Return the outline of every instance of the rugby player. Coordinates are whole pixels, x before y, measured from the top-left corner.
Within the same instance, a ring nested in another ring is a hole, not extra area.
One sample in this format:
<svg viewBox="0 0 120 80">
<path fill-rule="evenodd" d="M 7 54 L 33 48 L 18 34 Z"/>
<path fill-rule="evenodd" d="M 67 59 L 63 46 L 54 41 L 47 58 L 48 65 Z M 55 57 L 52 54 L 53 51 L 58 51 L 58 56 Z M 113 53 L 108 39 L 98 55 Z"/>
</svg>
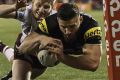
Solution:
<svg viewBox="0 0 120 80">
<path fill-rule="evenodd" d="M 47 17 L 40 22 L 36 30 L 33 32 L 28 36 L 26 38 L 19 47 L 17 52 L 15 53 L 24 54 L 32 54 L 34 53 L 29 53 L 37 49 L 36 48 L 36 47 L 31 46 L 34 45 L 40 46 L 42 45 L 44 47 L 37 48 L 39 50 L 41 50 L 41 48 L 47 50 L 52 54 L 56 54 L 60 62 L 61 62 L 71 67 L 78 69 L 92 71 L 96 71 L 97 67 L 98 68 L 101 58 L 102 49 L 101 42 L 101 28 L 96 20 L 90 16 L 83 13 L 80 13 L 80 11 L 76 5 L 74 4 L 73 4 L 66 3 L 62 4 L 57 13 Z M 38 45 L 37 44 L 38 42 Z M 75 55 L 77 56 L 74 56 Z"/>
<path fill-rule="evenodd" d="M 7 15 L 6 13 L 11 12 L 16 10 L 16 7 L 17 6 L 14 6 L 7 8 L 7 11 L 4 11 L 0 14 L 2 15 L 1 17 L 15 18 L 21 21 L 22 25 L 22 33 L 18 36 L 15 47 L 20 45 L 25 38 L 27 36 L 34 30 L 37 23 L 37 21 L 38 21 L 43 18 L 49 15 L 54 13 L 54 10 L 53 12 L 52 7 L 54 3 L 57 0 L 33 0 L 32 3 L 32 5 L 27 6 L 25 11 L 16 11 L 16 13 L 11 13 Z M 46 69 L 46 67 L 42 65 L 41 64 L 34 55 L 28 55 L 30 56 L 15 54 L 15 60 L 14 61 L 16 66 L 19 66 L 14 68 L 13 73 L 13 80 L 19 79 L 22 80 L 26 79 L 27 77 L 28 72 L 31 71 L 33 72 L 31 73 L 35 75 L 32 75 L 33 76 L 28 78 L 29 79 L 33 79 L 37 77 L 39 75 L 43 73 Z M 1 45 L 3 45 L 1 49 L 1 51 L 6 50 L 4 51 L 5 53 L 7 49 L 12 49 L 12 53 L 15 51 L 11 48 L 7 48 L 5 49 L 6 45 L 1 42 Z M 29 65 L 27 67 L 27 68 L 23 66 L 22 65 L 22 69 L 20 65 L 23 64 Z M 19 4 L 23 3 L 24 2 L 20 1 L 17 5 L 19 7 L 21 7 L 21 5 Z M 23 71 L 25 72 L 21 72 L 21 69 L 25 70 Z M 18 70 L 20 71 L 16 71 L 17 69 L 18 68 L 19 68 Z M 22 4 L 22 8 L 23 6 L 23 4 Z M 6 15 L 3 14 L 5 13 Z M 13 55 L 14 55 L 14 54 L 10 54 Z M 9 52 L 8 50 L 7 52 Z M 11 75 L 11 72 L 10 73 Z M 16 68 L 16 70 L 15 69 Z"/>
</svg>

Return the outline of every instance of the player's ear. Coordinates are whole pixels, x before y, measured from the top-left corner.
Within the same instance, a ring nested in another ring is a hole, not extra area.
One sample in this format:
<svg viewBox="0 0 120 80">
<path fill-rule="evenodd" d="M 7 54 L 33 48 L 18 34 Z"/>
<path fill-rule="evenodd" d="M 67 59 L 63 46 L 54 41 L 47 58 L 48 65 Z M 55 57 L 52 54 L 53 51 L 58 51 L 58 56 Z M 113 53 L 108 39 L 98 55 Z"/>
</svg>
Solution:
<svg viewBox="0 0 120 80">
<path fill-rule="evenodd" d="M 81 23 L 83 20 L 83 16 L 79 16 L 81 17 L 79 18 Z"/>
</svg>

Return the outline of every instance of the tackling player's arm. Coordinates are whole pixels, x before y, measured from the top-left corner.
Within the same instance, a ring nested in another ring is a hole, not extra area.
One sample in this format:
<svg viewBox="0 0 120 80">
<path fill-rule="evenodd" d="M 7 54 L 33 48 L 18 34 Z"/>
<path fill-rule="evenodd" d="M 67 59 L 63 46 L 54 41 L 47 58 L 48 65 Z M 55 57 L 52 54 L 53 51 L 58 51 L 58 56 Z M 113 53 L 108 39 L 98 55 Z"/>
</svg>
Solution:
<svg viewBox="0 0 120 80">
<path fill-rule="evenodd" d="M 1 4 L 0 7 L 0 17 L 3 18 L 15 18 L 16 14 L 15 11 L 19 10 L 18 9 L 26 6 L 26 2 L 25 2 L 21 0 L 22 1 L 20 1 L 15 4 L 7 5 L 9 4 Z"/>
<path fill-rule="evenodd" d="M 52 50 L 50 49 L 54 47 L 56 49 L 57 48 L 58 50 L 58 47 L 62 47 L 58 45 L 62 44 L 61 40 L 53 38 L 49 36 L 48 28 L 46 24 L 45 19 L 43 19 L 38 25 L 38 26 L 35 32 L 31 32 L 25 39 L 22 43 L 18 48 L 20 52 L 21 53 L 26 54 L 30 53 L 29 54 L 37 52 L 42 49 L 46 49 L 49 50 L 47 49 Z"/>
<path fill-rule="evenodd" d="M 1 5 L 0 6 L 0 17 L 3 18 L 8 16 L 9 17 L 11 16 L 9 15 L 8 14 L 15 11 L 16 9 L 16 5 L 14 4 L 11 5 L 3 4 Z M 13 15 L 13 14 L 12 13 L 12 15 Z"/>
<path fill-rule="evenodd" d="M 35 32 L 30 32 L 32 33 L 28 35 L 18 48 L 20 53 L 25 54 L 31 54 L 39 52 L 39 50 L 45 49 L 49 50 L 47 49 L 51 49 L 51 47 L 57 48 L 62 46 L 59 46 L 60 43 L 61 45 L 61 41 L 57 39 L 50 37 L 49 37 L 45 35 L 39 34 Z"/>
<path fill-rule="evenodd" d="M 65 64 L 74 68 L 85 70 L 94 71 L 98 68 L 101 58 L 101 52 L 102 54 L 101 48 L 102 50 L 101 41 L 101 32 L 100 27 L 96 27 L 94 28 L 93 28 L 87 31 L 84 36 L 86 37 L 86 44 L 84 44 L 83 48 L 80 50 L 82 50 L 80 54 L 82 53 L 82 55 L 78 56 L 64 55 L 66 54 L 62 53 L 58 54 L 58 57 L 61 62 Z M 89 36 L 87 35 L 90 33 L 92 33 L 95 32 L 96 33 Z M 97 32 L 94 31 L 99 31 Z"/>
</svg>

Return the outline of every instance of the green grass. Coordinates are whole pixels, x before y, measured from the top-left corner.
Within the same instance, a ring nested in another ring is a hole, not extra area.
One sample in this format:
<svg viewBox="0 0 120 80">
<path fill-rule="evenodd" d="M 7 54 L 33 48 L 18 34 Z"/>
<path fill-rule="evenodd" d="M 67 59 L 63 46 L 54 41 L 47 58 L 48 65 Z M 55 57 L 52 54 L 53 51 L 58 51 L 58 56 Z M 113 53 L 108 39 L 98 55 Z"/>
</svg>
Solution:
<svg viewBox="0 0 120 80">
<path fill-rule="evenodd" d="M 99 67 L 96 72 L 85 71 L 72 68 L 67 66 L 63 64 L 60 64 L 54 67 L 48 68 L 46 72 L 35 80 L 107 80 L 107 68 L 106 55 L 104 50 L 104 54 L 103 54 L 101 63 Z M 5 43 L 11 46 L 12 47 L 13 47 L 15 40 L 17 36 L 20 31 L 20 23 L 18 21 L 11 19 L 7 20 L 9 19 L 0 19 L 0 40 L 1 40 Z M 0 55 L 0 78 L 8 72 L 11 68 L 11 63 L 8 62 L 5 57 L 1 54 Z M 97 20 L 102 28 L 103 30 L 103 22 L 104 24 L 103 17 L 103 12 L 101 11 L 93 11 L 91 12 L 87 12 L 89 13 Z M 104 41 L 104 37 L 103 38 L 103 48 L 105 48 Z M 104 35 L 104 34 L 103 32 L 103 37 Z"/>
</svg>

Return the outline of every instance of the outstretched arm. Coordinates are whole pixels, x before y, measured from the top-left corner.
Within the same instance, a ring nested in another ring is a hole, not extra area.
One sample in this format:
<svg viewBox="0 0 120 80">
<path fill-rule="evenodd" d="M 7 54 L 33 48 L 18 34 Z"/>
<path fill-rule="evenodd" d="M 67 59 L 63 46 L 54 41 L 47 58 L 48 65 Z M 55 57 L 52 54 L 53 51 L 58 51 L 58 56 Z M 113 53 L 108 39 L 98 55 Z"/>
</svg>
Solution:
<svg viewBox="0 0 120 80">
<path fill-rule="evenodd" d="M 0 7 L 0 17 L 3 18 L 8 18 L 6 17 L 11 18 L 15 18 L 16 15 L 15 12 L 16 11 L 20 8 L 25 7 L 26 6 L 26 2 L 22 0 L 21 0 L 15 4 L 7 5 L 9 4 L 1 4 Z M 13 12 L 14 12 L 14 13 L 13 14 Z"/>
<path fill-rule="evenodd" d="M 1 4 L 3 5 L 0 5 L 0 17 L 2 17 L 2 16 L 10 13 L 16 10 L 16 4 L 9 5 L 5 4 Z"/>
<path fill-rule="evenodd" d="M 47 49 L 47 50 L 52 48 L 50 47 L 54 48 L 53 47 L 56 49 L 59 49 L 59 47 L 62 47 L 58 45 L 62 43 L 61 40 L 46 36 L 46 35 L 35 33 L 37 32 L 30 32 L 32 33 L 28 35 L 18 48 L 19 52 L 25 54 L 32 54 L 38 52 L 39 52 L 39 50 L 43 49 Z"/>
<path fill-rule="evenodd" d="M 75 68 L 83 70 L 95 71 L 97 69 L 100 62 L 101 56 L 101 45 L 99 44 L 86 44 L 83 48 L 83 55 L 77 56 L 73 56 L 62 54 L 58 54 L 58 57 L 61 62 L 65 64 L 74 68 Z"/>
</svg>

